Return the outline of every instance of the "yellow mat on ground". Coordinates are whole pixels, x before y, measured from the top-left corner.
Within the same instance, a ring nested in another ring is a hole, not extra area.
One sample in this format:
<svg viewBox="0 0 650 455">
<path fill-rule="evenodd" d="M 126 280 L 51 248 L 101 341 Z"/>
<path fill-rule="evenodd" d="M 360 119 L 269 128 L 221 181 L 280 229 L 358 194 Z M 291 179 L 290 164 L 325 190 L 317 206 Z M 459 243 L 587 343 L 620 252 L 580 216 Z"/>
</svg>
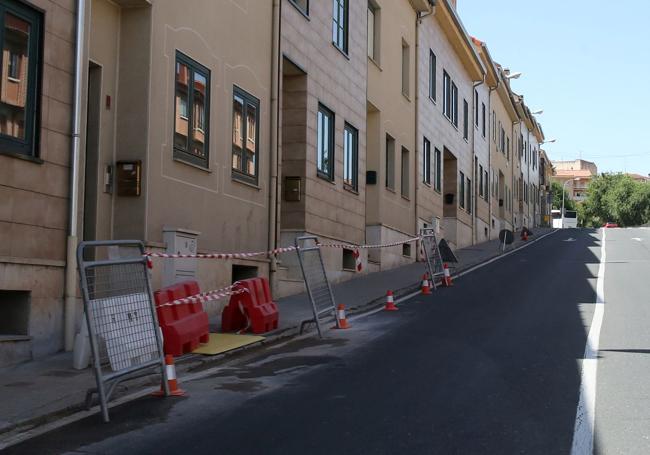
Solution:
<svg viewBox="0 0 650 455">
<path fill-rule="evenodd" d="M 207 355 L 215 355 L 248 345 L 265 339 L 263 337 L 259 336 L 222 333 L 209 333 L 209 342 L 192 351 L 193 353 Z"/>
</svg>

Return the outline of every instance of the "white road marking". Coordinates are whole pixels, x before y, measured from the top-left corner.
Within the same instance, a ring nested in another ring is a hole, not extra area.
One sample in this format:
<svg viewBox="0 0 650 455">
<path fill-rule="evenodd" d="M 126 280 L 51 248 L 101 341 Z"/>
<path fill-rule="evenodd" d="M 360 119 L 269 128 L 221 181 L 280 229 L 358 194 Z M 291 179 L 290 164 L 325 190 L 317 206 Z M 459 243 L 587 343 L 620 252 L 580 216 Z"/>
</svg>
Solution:
<svg viewBox="0 0 650 455">
<path fill-rule="evenodd" d="M 641 238 L 635 237 L 630 240 L 632 240 L 639 241 L 640 242 L 644 240 Z"/>
<path fill-rule="evenodd" d="M 602 228 L 601 255 L 597 278 L 596 293 L 596 300 L 594 308 L 594 313 L 587 340 L 582 365 L 580 395 L 576 414 L 571 455 L 589 455 L 593 453 L 596 395 L 597 363 L 599 347 L 599 340 L 604 314 L 604 283 L 606 258 L 605 239 L 606 231 Z"/>
<path fill-rule="evenodd" d="M 571 237 L 562 241 L 567 242 L 573 242 L 577 240 L 575 239 Z"/>
</svg>

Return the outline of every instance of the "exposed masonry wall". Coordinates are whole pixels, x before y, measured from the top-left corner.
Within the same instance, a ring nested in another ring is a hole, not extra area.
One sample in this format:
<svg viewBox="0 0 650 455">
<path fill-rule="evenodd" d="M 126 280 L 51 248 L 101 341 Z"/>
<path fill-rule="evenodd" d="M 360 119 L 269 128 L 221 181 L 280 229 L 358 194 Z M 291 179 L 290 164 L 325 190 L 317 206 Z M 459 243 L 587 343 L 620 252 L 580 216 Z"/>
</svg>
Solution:
<svg viewBox="0 0 650 455">
<path fill-rule="evenodd" d="M 426 18 L 421 22 L 419 30 L 419 101 L 418 130 L 419 136 L 417 146 L 418 156 L 422 156 L 422 138 L 427 137 L 431 142 L 433 160 L 434 151 L 437 147 L 443 154 L 443 167 L 444 165 L 444 149 L 447 148 L 458 159 L 458 172 L 462 172 L 474 182 L 472 170 L 473 154 L 471 144 L 471 136 L 474 132 L 471 109 L 473 94 L 473 83 L 434 15 Z M 419 165 L 417 181 L 421 188 L 418 193 L 419 217 L 430 222 L 433 216 L 442 217 L 442 195 L 433 189 L 422 184 L 422 167 Z M 471 235 L 472 217 L 466 209 L 457 208 L 457 223 L 444 222 L 442 235 L 454 240 L 459 248 L 471 244 Z M 445 69 L 457 86 L 459 94 L 458 109 L 458 129 L 443 115 L 443 73 Z M 428 86 L 428 65 L 430 48 L 435 53 L 437 62 L 436 87 L 437 98 L 436 103 L 429 99 Z M 464 98 L 470 106 L 469 119 L 470 123 L 468 140 L 463 139 L 463 102 Z M 448 231 L 456 228 L 454 233 Z M 444 192 L 444 181 L 441 186 Z M 458 204 L 457 196 L 454 203 Z M 466 227 L 460 228 L 460 223 Z"/>
</svg>

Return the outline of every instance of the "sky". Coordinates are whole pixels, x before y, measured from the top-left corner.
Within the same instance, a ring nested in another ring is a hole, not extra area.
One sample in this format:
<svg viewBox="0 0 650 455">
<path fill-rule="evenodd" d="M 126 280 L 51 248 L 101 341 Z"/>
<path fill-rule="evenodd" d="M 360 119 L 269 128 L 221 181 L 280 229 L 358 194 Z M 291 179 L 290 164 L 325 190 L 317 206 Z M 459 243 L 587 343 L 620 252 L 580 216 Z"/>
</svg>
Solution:
<svg viewBox="0 0 650 455">
<path fill-rule="evenodd" d="M 543 114 L 537 116 L 547 140 L 557 138 L 557 142 L 543 145 L 551 160 L 570 160 L 580 158 L 595 162 L 599 172 L 627 172 L 648 175 L 650 171 L 650 49 L 647 38 L 650 27 L 650 0 L 623 0 L 614 2 L 602 0 L 458 0 L 458 13 L 468 33 L 486 42 L 494 60 L 514 72 L 523 72 L 522 76 L 510 84 L 516 93 L 522 94 L 531 111 L 543 109 Z"/>
</svg>

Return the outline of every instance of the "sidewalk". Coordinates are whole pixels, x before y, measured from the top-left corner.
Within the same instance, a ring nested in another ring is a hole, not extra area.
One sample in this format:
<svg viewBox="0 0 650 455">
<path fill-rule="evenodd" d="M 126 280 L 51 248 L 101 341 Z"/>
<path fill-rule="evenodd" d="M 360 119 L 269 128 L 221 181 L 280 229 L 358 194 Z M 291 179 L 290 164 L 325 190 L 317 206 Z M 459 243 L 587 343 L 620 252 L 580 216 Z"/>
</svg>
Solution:
<svg viewBox="0 0 650 455">
<path fill-rule="evenodd" d="M 93 371 L 89 368 L 81 371 L 72 369 L 72 353 L 60 353 L 41 360 L 26 363 L 0 370 L 0 446 L 5 438 L 84 408 L 86 390 L 95 386 Z M 332 286 L 336 302 L 345 304 L 349 313 L 366 311 L 384 303 L 385 294 L 388 289 L 392 290 L 397 298 L 419 289 L 421 277 L 425 270 L 425 264 L 420 262 L 389 270 L 366 275 Z M 311 306 L 305 293 L 278 300 L 281 327 L 268 335 L 262 344 L 271 343 L 281 338 L 295 336 L 299 330 L 300 323 L 312 317 Z M 494 240 L 455 251 L 460 263 L 453 273 L 459 273 L 499 255 L 500 245 L 498 240 Z M 177 368 L 180 378 L 185 373 L 208 363 L 217 362 L 234 352 L 210 358 L 190 354 L 177 360 Z M 159 378 L 153 376 L 131 380 L 119 385 L 114 393 L 115 397 L 157 384 Z M 550 232 L 551 228 L 536 228 L 532 241 Z M 523 243 L 518 238 L 510 248 L 519 248 Z M 211 321 L 213 327 L 219 326 L 218 321 Z"/>
</svg>

